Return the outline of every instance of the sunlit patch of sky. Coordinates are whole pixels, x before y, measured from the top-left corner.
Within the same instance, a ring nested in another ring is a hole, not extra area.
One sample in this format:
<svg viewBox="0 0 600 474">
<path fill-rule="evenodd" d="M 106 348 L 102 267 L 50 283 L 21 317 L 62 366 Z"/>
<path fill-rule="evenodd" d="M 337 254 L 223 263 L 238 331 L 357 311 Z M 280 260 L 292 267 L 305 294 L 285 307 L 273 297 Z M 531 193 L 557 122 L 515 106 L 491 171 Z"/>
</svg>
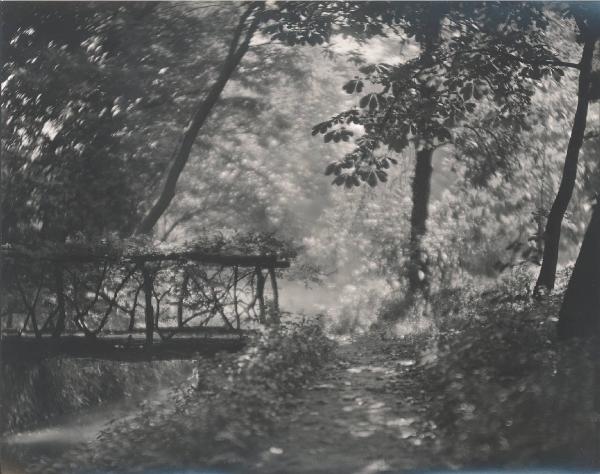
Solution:
<svg viewBox="0 0 600 474">
<path fill-rule="evenodd" d="M 376 37 L 372 38 L 366 42 L 360 43 L 351 37 L 346 37 L 338 36 L 333 38 L 331 49 L 336 53 L 344 55 L 354 52 L 359 54 L 368 63 L 381 63 L 396 64 L 401 63 L 413 57 L 418 53 L 419 49 L 418 45 L 411 41 L 406 42 L 399 38 L 392 40 L 388 37 Z"/>
</svg>

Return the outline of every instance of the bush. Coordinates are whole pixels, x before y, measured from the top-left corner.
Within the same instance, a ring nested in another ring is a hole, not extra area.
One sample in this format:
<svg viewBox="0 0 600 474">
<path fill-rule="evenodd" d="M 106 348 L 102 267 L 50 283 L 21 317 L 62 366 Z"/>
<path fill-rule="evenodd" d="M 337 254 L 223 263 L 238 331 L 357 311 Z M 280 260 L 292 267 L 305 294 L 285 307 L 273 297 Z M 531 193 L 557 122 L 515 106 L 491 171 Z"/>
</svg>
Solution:
<svg viewBox="0 0 600 474">
<path fill-rule="evenodd" d="M 527 299 L 526 277 L 517 273 L 494 288 L 484 291 L 476 302 L 467 296 L 460 306 L 457 316 L 440 322 L 438 335 L 424 358 L 422 375 L 431 395 L 431 415 L 441 431 L 440 438 L 458 440 L 450 446 L 440 446 L 450 463 L 461 465 L 549 465 L 598 466 L 598 415 L 600 408 L 600 361 L 597 342 L 559 344 L 555 339 L 555 323 L 560 301 L 560 293 L 541 304 Z"/>
</svg>

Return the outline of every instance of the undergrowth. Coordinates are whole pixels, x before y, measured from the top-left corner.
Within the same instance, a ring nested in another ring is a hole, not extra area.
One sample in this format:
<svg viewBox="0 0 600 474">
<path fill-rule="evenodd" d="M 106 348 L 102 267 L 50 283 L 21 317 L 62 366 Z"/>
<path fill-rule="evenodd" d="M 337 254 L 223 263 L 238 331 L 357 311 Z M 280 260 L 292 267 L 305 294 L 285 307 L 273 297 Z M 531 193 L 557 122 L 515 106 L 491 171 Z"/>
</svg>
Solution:
<svg viewBox="0 0 600 474">
<path fill-rule="evenodd" d="M 545 466 L 600 467 L 600 356 L 598 340 L 559 342 L 555 338 L 555 324 L 564 284 L 558 288 L 554 296 L 541 303 L 529 299 L 527 276 L 519 273 L 487 291 L 476 293 L 470 288 L 458 294 L 452 304 L 452 313 L 437 321 L 437 335 L 423 356 L 421 376 L 430 396 L 430 415 L 438 426 L 439 449 L 451 466 Z"/>
<path fill-rule="evenodd" d="M 334 346 L 316 322 L 305 321 L 266 329 L 240 354 L 217 355 L 215 359 L 199 361 L 195 376 L 188 383 L 174 391 L 166 402 L 146 403 L 140 414 L 126 420 L 115 422 L 100 435 L 96 443 L 65 454 L 61 460 L 51 463 L 43 459 L 31 467 L 32 472 L 59 473 L 84 471 L 88 469 L 100 469 L 104 472 L 125 472 L 129 469 L 196 466 L 230 466 L 238 464 L 244 455 L 250 453 L 256 442 L 274 426 L 279 413 L 290 403 L 299 389 L 327 359 Z M 77 465 L 69 463 L 73 459 L 77 459 Z"/>
<path fill-rule="evenodd" d="M 183 374 L 188 373 L 191 369 L 190 363 L 182 361 L 163 361 L 129 364 L 112 361 L 54 358 L 38 362 L 15 362 L 0 364 L 0 399 L 2 407 L 2 416 L 0 416 L 0 433 L 13 431 L 32 427 L 54 417 L 127 397 L 134 397 L 161 383 L 168 384 L 181 379 Z"/>
</svg>

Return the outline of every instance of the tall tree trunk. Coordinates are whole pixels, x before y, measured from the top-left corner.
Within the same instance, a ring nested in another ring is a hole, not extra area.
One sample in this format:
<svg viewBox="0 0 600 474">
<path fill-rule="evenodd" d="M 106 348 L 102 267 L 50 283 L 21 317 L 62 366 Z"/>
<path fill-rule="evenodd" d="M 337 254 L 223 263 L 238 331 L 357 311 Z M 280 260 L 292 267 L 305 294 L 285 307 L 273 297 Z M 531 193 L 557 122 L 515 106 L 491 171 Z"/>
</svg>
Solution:
<svg viewBox="0 0 600 474">
<path fill-rule="evenodd" d="M 582 245 L 561 306 L 557 330 L 559 338 L 581 337 L 599 333 L 600 327 L 600 196 L 595 205 L 590 222 L 586 231 Z"/>
<path fill-rule="evenodd" d="M 558 192 L 556 196 L 547 219 L 544 238 L 545 242 L 541 269 L 534 290 L 534 295 L 540 297 L 544 288 L 549 292 L 554 288 L 562 222 L 573 192 L 576 178 L 579 154 L 585 133 L 589 103 L 591 71 L 594 49 L 596 38 L 589 35 L 584 44 L 580 67 L 578 90 L 578 101 L 564 165 L 563 173 Z"/>
<path fill-rule="evenodd" d="M 408 287 L 409 298 L 415 296 L 419 293 L 426 298 L 429 293 L 429 271 L 426 252 L 422 245 L 427 229 L 428 209 L 430 197 L 431 179 L 433 168 L 432 164 L 433 148 L 426 147 L 416 153 L 416 160 L 415 173 L 412 185 L 412 195 L 411 230 L 409 246 Z"/>
<path fill-rule="evenodd" d="M 416 295 L 428 299 L 430 287 L 428 260 L 426 251 L 423 246 L 423 240 L 426 234 L 431 185 L 433 148 L 422 135 L 424 145 L 416 154 L 415 172 L 412 185 L 412 199 L 411 224 L 409 248 L 408 283 L 407 301 L 411 305 Z M 433 67 L 435 63 L 434 55 L 441 38 L 441 30 L 443 19 L 447 11 L 447 5 L 437 2 L 423 5 L 422 19 L 424 29 L 421 33 L 422 61 L 425 66 Z M 427 84 L 421 84 L 421 91 L 423 99 L 426 103 L 432 100 L 433 91 Z"/>
<path fill-rule="evenodd" d="M 139 225 L 134 233 L 141 234 L 149 234 L 159 219 L 168 208 L 175 194 L 178 179 L 187 163 L 194 143 L 200 131 L 218 100 L 223 90 L 248 49 L 251 40 L 258 24 L 258 15 L 256 15 L 250 25 L 246 25 L 248 19 L 257 9 L 258 3 L 252 3 L 244 13 L 240 19 L 231 42 L 226 60 L 220 73 L 205 99 L 198 105 L 172 157 L 170 167 L 161 194 Z"/>
</svg>

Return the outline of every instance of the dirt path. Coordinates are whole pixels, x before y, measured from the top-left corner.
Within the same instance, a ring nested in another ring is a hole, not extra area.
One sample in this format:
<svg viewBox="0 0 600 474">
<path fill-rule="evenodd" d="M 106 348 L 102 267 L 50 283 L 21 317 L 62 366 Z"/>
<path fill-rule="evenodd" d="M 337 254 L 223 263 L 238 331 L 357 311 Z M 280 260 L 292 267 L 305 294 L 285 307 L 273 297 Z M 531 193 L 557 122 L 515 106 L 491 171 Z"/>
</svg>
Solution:
<svg viewBox="0 0 600 474">
<path fill-rule="evenodd" d="M 256 473 L 350 473 L 363 474 L 440 466 L 433 453 L 437 452 L 434 425 L 427 421 L 424 396 L 411 374 L 415 370 L 416 354 L 410 347 L 381 347 L 381 343 L 372 339 L 362 339 L 339 346 L 332 362 L 327 365 L 317 381 L 299 396 L 295 406 L 285 414 L 271 439 L 267 439 L 253 468 Z"/>
</svg>

